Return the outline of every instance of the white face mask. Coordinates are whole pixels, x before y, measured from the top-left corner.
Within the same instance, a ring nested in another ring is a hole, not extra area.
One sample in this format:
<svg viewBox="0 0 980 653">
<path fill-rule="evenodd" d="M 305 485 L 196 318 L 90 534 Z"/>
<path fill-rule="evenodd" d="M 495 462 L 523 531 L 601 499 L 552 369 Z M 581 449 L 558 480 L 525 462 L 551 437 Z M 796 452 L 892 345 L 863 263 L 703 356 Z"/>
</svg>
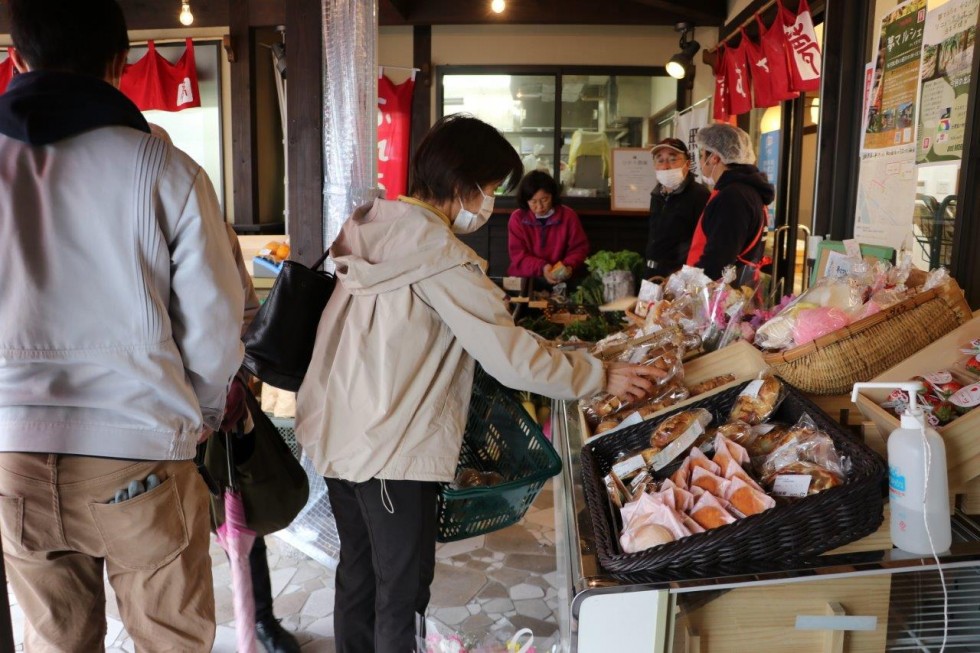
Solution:
<svg viewBox="0 0 980 653">
<path fill-rule="evenodd" d="M 709 176 L 705 169 L 705 165 L 702 164 L 700 173 L 702 178 L 702 181 L 709 189 L 714 187 L 716 180 L 711 176 Z M 704 163 L 706 163 L 708 157 L 705 157 Z M 709 152 L 709 158 L 711 155 Z"/>
<path fill-rule="evenodd" d="M 551 216 L 555 213 L 555 210 L 552 208 L 543 214 L 539 214 L 535 213 L 535 217 L 539 219 L 546 219 Z"/>
<path fill-rule="evenodd" d="M 468 234 L 477 230 L 481 227 L 488 221 L 492 214 L 495 198 L 493 195 L 486 195 L 481 188 L 477 186 L 483 198 L 481 206 L 477 213 L 474 213 L 465 208 L 460 198 L 461 207 L 454 220 L 452 226 L 452 232 L 459 234 Z"/>
<path fill-rule="evenodd" d="M 671 168 L 664 170 L 656 170 L 655 172 L 657 181 L 666 188 L 670 189 L 674 189 L 680 186 L 686 176 L 683 168 Z"/>
</svg>

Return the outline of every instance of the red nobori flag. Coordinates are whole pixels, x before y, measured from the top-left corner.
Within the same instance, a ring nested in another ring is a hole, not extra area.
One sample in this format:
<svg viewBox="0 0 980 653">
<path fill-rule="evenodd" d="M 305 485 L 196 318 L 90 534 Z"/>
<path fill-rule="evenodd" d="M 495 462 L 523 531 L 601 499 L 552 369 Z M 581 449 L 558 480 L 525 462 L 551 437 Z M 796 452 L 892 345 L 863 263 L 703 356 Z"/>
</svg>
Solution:
<svg viewBox="0 0 980 653">
<path fill-rule="evenodd" d="M 157 52 L 153 41 L 148 41 L 148 50 L 145 56 L 135 63 L 125 68 L 120 84 L 120 90 L 132 100 L 141 111 L 153 110 L 176 111 L 200 106 L 197 72 L 192 39 L 187 38 L 184 52 L 178 61 L 172 64 Z"/>
<path fill-rule="evenodd" d="M 755 15 L 760 35 L 760 44 L 770 72 L 770 87 L 774 100 L 779 101 L 797 98 L 798 94 L 793 88 L 788 51 L 785 34 L 781 28 L 778 15 L 772 26 L 767 30 L 760 17 Z"/>
<path fill-rule="evenodd" d="M 772 72 L 766 56 L 761 45 L 751 41 L 743 27 L 741 30 L 742 46 L 750 73 L 754 94 L 754 106 L 758 108 L 770 107 L 780 104 L 772 90 Z"/>
<path fill-rule="evenodd" d="M 792 12 L 782 6 L 781 2 L 777 2 L 778 8 L 776 23 L 782 25 L 786 40 L 787 50 L 789 57 L 793 89 L 799 91 L 818 91 L 820 86 L 821 66 L 821 51 L 814 29 L 811 12 L 806 0 L 800 0 L 798 14 L 794 16 Z"/>
<path fill-rule="evenodd" d="M 411 114 L 414 83 L 414 77 L 396 85 L 386 75 L 382 75 L 378 82 L 378 183 L 385 191 L 386 199 L 393 200 L 407 192 L 407 183 L 411 124 Z"/>
<path fill-rule="evenodd" d="M 2 62 L 0 62 L 0 93 L 4 93 L 15 73 L 12 58 L 10 55 L 10 51 L 8 48 L 8 57 Z"/>
<path fill-rule="evenodd" d="M 728 91 L 727 86 L 727 54 L 724 42 L 718 46 L 716 64 L 714 69 L 715 89 L 713 99 L 713 119 L 720 121 L 728 121 L 730 116 Z"/>
<path fill-rule="evenodd" d="M 752 107 L 748 66 L 747 67 L 744 47 L 746 39 L 743 39 L 737 48 L 727 47 L 726 66 L 727 88 L 729 100 L 729 110 L 732 115 L 739 115 L 749 112 Z"/>
</svg>

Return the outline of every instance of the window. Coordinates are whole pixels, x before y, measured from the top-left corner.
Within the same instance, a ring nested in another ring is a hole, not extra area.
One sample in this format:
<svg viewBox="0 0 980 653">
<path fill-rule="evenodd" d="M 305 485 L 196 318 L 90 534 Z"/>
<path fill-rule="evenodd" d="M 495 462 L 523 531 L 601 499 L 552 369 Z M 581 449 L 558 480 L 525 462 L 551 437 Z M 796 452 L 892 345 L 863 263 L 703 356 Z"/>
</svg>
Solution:
<svg viewBox="0 0 980 653">
<path fill-rule="evenodd" d="M 205 170 L 214 186 L 219 201 L 224 209 L 222 141 L 221 143 L 221 96 L 220 61 L 221 45 L 218 41 L 194 41 L 194 51 L 197 69 L 201 106 L 176 112 L 154 111 L 142 112 L 148 122 L 158 125 L 167 131 L 174 144 L 189 155 Z M 176 62 L 184 51 L 186 44 L 182 41 L 171 43 L 156 42 L 156 50 L 169 62 Z M 148 52 L 144 44 L 130 48 L 128 63 L 135 63 Z"/>
<path fill-rule="evenodd" d="M 643 147 L 655 142 L 655 134 L 651 133 L 652 117 L 677 99 L 677 83 L 660 68 L 506 67 L 461 66 L 438 68 L 438 104 L 441 116 L 467 112 L 499 129 L 523 158 L 525 172 L 542 168 L 561 180 L 563 195 L 608 197 L 610 149 L 622 147 Z"/>
</svg>

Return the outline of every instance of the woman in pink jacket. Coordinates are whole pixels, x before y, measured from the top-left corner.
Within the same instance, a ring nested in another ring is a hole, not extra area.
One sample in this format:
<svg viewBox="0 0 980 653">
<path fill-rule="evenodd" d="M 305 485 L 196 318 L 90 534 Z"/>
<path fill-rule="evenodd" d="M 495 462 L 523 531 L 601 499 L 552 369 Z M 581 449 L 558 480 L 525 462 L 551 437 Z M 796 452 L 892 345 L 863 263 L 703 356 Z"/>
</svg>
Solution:
<svg viewBox="0 0 980 653">
<path fill-rule="evenodd" d="M 548 173 L 536 170 L 527 174 L 520 183 L 517 194 L 519 208 L 510 215 L 508 230 L 508 248 L 511 262 L 507 272 L 510 276 L 542 278 L 552 285 L 569 278 L 581 271 L 585 259 L 589 253 L 590 245 L 576 213 L 571 209 L 561 204 L 558 185 Z"/>
</svg>

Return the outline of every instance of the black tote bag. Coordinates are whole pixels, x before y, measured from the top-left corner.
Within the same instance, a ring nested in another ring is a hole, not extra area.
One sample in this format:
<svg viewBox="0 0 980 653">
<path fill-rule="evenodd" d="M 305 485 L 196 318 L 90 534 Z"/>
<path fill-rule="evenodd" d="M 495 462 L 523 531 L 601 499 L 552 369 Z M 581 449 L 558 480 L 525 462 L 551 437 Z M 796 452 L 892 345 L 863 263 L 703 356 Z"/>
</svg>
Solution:
<svg viewBox="0 0 980 653">
<path fill-rule="evenodd" d="M 298 390 L 311 360 L 319 319 L 336 283 L 334 275 L 318 269 L 326 259 L 328 252 L 324 253 L 310 268 L 294 261 L 284 261 L 267 299 L 260 308 L 243 338 L 245 349 L 243 367 L 264 382 L 276 387 L 294 392 Z"/>
</svg>

